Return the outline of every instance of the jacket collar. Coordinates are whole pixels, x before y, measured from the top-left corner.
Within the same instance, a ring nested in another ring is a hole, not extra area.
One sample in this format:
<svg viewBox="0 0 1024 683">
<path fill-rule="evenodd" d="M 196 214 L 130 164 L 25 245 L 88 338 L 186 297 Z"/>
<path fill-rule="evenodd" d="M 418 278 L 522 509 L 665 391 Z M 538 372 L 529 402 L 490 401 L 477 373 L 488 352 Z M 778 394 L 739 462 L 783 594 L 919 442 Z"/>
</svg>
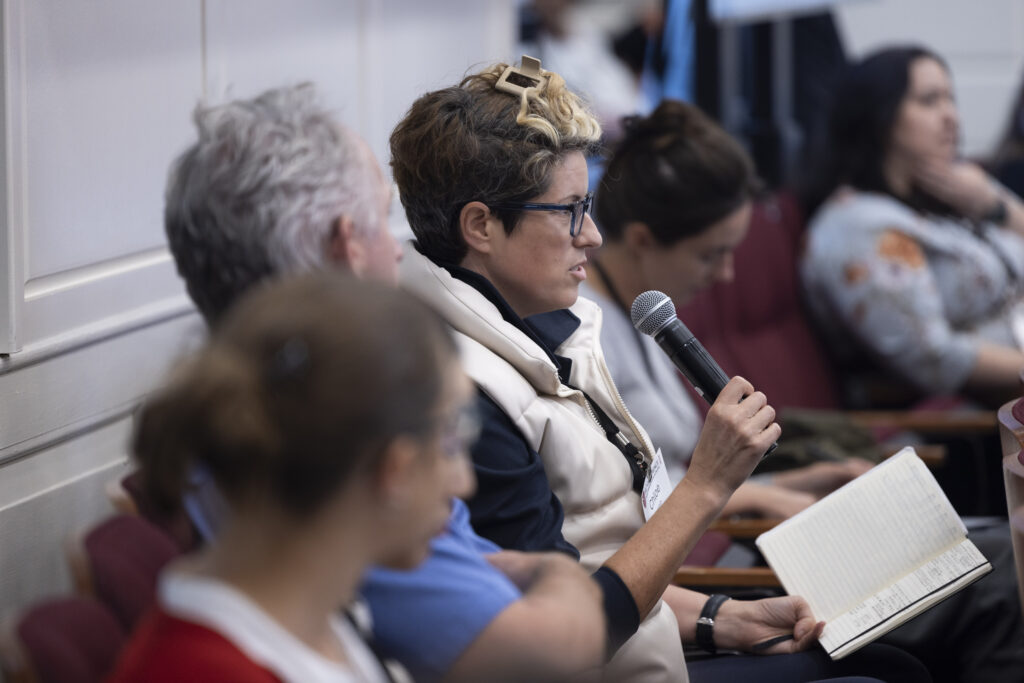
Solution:
<svg viewBox="0 0 1024 683">
<path fill-rule="evenodd" d="M 565 384 L 569 383 L 572 360 L 558 355 L 553 352 L 580 327 L 580 319 L 567 309 L 563 309 L 522 318 L 514 311 L 494 285 L 483 275 L 455 264 L 441 263 L 430 259 L 435 263 L 449 272 L 453 277 L 471 285 L 497 308 L 505 321 L 514 326 L 533 340 L 549 357 L 558 369 L 560 380 Z"/>
<path fill-rule="evenodd" d="M 413 242 L 408 242 L 401 266 L 402 285 L 421 298 L 445 318 L 455 329 L 480 342 L 514 365 L 536 386 L 552 393 L 568 379 L 572 361 L 555 354 L 555 350 L 581 326 L 581 320 L 568 309 L 521 319 L 488 279 L 477 273 L 454 264 L 436 263 L 421 253 Z"/>
</svg>

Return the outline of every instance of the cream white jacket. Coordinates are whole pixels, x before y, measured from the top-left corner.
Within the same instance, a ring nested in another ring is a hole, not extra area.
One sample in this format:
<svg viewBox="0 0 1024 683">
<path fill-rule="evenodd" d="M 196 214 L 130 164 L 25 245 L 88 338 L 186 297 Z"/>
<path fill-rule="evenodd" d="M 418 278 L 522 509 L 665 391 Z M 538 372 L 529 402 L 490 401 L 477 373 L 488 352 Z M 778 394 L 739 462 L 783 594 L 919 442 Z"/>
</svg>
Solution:
<svg viewBox="0 0 1024 683">
<path fill-rule="evenodd" d="M 426 302 L 454 327 L 463 365 L 470 378 L 509 416 L 531 448 L 541 456 L 552 489 L 564 508 L 563 536 L 579 550 L 583 566 L 594 572 L 645 523 L 639 495 L 632 489 L 632 472 L 623 454 L 608 441 L 581 392 L 564 385 L 551 358 L 529 336 L 505 320 L 497 307 L 471 285 L 458 279 L 407 245 L 402 264 L 402 286 Z M 612 381 L 599 345 L 601 311 L 593 302 L 580 298 L 571 309 L 582 323 L 554 353 L 572 360 L 570 383 L 586 392 L 611 418 L 650 463 L 654 451 L 648 435 L 627 411 Z M 608 680 L 651 681 L 687 681 L 677 621 L 668 606 L 660 600 L 631 639 L 621 648 L 608 666 Z"/>
</svg>

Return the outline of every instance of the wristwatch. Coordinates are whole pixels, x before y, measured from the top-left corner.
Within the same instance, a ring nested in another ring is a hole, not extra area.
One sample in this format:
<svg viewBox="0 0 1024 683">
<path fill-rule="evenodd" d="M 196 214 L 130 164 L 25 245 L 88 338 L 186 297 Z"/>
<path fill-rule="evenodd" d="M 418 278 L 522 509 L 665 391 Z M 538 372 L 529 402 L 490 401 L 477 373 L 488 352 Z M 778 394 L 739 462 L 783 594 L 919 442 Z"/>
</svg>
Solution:
<svg viewBox="0 0 1024 683">
<path fill-rule="evenodd" d="M 696 623 L 696 641 L 698 646 L 709 653 L 715 654 L 717 651 L 714 641 L 713 630 L 715 624 L 714 620 L 722 604 L 726 601 L 730 599 L 729 596 L 718 594 L 711 594 L 705 604 Z"/>
<path fill-rule="evenodd" d="M 1008 209 L 1006 201 L 1000 197 L 995 203 L 982 217 L 983 222 L 990 222 L 1000 226 L 1006 223 L 1008 216 Z"/>
</svg>

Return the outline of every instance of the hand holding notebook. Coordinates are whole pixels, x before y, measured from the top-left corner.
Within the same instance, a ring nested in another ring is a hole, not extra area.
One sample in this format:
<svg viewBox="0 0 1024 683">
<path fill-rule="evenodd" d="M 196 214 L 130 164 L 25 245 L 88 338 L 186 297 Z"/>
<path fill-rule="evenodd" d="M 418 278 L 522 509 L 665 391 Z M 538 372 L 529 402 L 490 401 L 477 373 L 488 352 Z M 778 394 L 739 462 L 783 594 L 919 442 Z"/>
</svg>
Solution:
<svg viewBox="0 0 1024 683">
<path fill-rule="evenodd" d="M 840 659 L 924 611 L 991 571 L 991 566 L 967 537 L 967 530 L 930 472 L 909 447 L 758 538 L 757 545 L 789 594 L 805 597 L 817 619 L 827 622 L 820 641 L 832 659 Z"/>
</svg>

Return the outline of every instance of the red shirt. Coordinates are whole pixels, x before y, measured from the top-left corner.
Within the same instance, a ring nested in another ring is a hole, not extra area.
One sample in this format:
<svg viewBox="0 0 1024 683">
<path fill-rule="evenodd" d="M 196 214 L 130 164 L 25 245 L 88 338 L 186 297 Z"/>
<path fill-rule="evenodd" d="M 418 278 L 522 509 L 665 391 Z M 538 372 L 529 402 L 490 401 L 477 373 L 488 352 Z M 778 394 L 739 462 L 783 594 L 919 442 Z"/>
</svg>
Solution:
<svg viewBox="0 0 1024 683">
<path fill-rule="evenodd" d="M 171 616 L 158 608 L 150 613 L 139 625 L 119 658 L 117 666 L 107 683 L 181 683 L 185 681 L 192 683 L 283 683 L 274 674 L 253 662 L 231 642 L 215 631 L 203 626 Z"/>
</svg>

